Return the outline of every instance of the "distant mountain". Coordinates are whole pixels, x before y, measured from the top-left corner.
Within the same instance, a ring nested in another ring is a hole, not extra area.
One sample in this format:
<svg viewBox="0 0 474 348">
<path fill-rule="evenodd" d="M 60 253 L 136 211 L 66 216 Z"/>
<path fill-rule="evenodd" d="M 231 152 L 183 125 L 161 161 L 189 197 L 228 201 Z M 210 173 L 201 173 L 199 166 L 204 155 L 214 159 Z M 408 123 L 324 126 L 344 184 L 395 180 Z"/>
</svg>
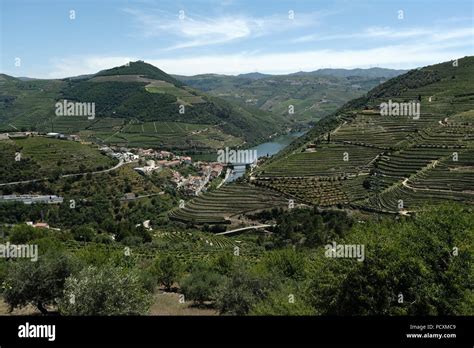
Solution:
<svg viewBox="0 0 474 348">
<path fill-rule="evenodd" d="M 383 78 L 388 79 L 405 73 L 409 70 L 399 70 L 383 68 L 373 67 L 375 68 L 362 69 L 358 68 L 354 69 L 332 69 L 328 68 L 324 69 L 319 69 L 315 71 L 307 72 L 298 72 L 291 75 L 308 76 L 333 76 L 342 78 L 346 78 L 354 76 L 358 77 L 371 78 Z"/>
<path fill-rule="evenodd" d="M 236 75 L 239 77 L 252 79 L 256 80 L 272 76 L 273 75 L 268 74 L 264 74 L 257 72 L 251 72 L 253 73 L 248 73 Z"/>
<path fill-rule="evenodd" d="M 236 76 L 209 74 L 190 76 L 174 76 L 186 85 L 205 91 L 215 96 L 239 103 L 245 106 L 252 106 L 284 117 L 293 124 L 301 124 L 312 123 L 331 113 L 348 101 L 364 94 L 372 88 L 394 76 L 401 74 L 406 71 L 377 68 L 348 70 L 342 69 L 324 69 L 313 72 L 303 72 L 286 75 L 269 75 L 257 73 L 243 74 Z M 293 114 L 289 113 L 291 106 L 294 110 Z"/>
<path fill-rule="evenodd" d="M 25 77 L 15 77 L 18 79 L 23 81 L 27 81 L 36 80 L 35 78 Z"/>
<path fill-rule="evenodd" d="M 94 74 L 83 74 L 85 75 L 81 75 L 70 77 L 68 77 L 67 80 L 75 80 L 88 79 L 94 77 Z"/>
</svg>

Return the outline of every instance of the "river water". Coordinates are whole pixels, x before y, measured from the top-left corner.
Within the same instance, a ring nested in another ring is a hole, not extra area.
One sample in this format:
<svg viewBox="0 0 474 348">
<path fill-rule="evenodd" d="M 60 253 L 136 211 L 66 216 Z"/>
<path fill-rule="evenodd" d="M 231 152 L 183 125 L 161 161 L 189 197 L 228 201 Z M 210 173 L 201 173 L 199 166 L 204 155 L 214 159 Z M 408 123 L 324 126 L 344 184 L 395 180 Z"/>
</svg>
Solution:
<svg viewBox="0 0 474 348">
<path fill-rule="evenodd" d="M 249 149 L 250 150 L 257 150 L 257 157 L 271 156 L 276 154 L 280 151 L 286 147 L 295 139 L 305 134 L 307 131 L 299 131 L 297 132 L 292 132 L 276 137 L 270 141 L 263 143 Z M 234 166 L 234 169 L 232 173 L 225 182 L 230 182 L 234 181 L 243 175 L 244 175 L 246 168 L 245 166 Z"/>
</svg>

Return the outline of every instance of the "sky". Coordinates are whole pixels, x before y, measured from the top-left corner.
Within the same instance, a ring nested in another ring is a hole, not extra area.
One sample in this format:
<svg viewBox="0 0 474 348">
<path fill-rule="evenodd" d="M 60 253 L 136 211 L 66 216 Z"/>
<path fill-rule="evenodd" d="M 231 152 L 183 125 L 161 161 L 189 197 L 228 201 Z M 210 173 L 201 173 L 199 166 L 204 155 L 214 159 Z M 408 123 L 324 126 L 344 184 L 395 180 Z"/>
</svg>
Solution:
<svg viewBox="0 0 474 348">
<path fill-rule="evenodd" d="M 15 76 L 42 78 L 61 78 L 93 73 L 139 59 L 150 63 L 171 74 L 189 75 L 212 73 L 233 75 L 252 72 L 283 74 L 327 68 L 362 68 L 379 67 L 409 69 L 473 55 L 474 49 L 474 2 L 470 0 L 343 0 L 328 1 L 320 0 L 189 0 L 0 0 L 0 72 Z"/>
</svg>

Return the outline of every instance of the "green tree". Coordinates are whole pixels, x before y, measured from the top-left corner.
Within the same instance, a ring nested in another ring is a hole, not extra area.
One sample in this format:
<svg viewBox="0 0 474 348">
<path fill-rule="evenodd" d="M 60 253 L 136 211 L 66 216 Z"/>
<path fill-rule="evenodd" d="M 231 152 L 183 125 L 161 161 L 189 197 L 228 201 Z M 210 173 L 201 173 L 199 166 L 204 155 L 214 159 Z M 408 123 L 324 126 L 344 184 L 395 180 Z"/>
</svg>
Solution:
<svg viewBox="0 0 474 348">
<path fill-rule="evenodd" d="M 474 224 L 471 210 L 452 205 L 427 209 L 415 217 L 396 222 L 389 220 L 357 227 L 348 237 L 338 243 L 365 245 L 365 259 L 362 263 L 352 259 L 327 258 L 321 253 L 313 262 L 308 292 L 312 305 L 319 314 L 331 315 L 472 315 L 474 311 L 472 292 L 473 288 L 472 247 Z"/>
<path fill-rule="evenodd" d="M 9 237 L 11 243 L 18 244 L 24 244 L 32 240 L 43 237 L 47 234 L 44 229 L 31 227 L 25 224 L 14 225 Z"/>
<path fill-rule="evenodd" d="M 223 253 L 212 259 L 211 263 L 211 267 L 218 273 L 222 275 L 229 276 L 230 276 L 235 267 L 235 256 L 230 253 Z"/>
<path fill-rule="evenodd" d="M 214 271 L 207 265 L 201 263 L 194 266 L 190 274 L 184 277 L 180 284 L 181 290 L 185 297 L 187 299 L 195 301 L 200 307 L 206 301 L 214 301 L 217 289 L 222 280 L 223 277 Z"/>
<path fill-rule="evenodd" d="M 296 280 L 301 280 L 305 278 L 305 258 L 303 253 L 290 248 L 274 251 L 265 254 L 262 261 L 263 266 L 266 272 L 271 275 Z"/>
<path fill-rule="evenodd" d="M 137 274 L 132 270 L 106 265 L 100 268 L 90 266 L 66 279 L 64 294 L 60 302 L 60 310 L 61 314 L 70 315 L 136 315 L 143 314 L 147 312 L 152 302 L 152 297 L 143 287 Z"/>
<path fill-rule="evenodd" d="M 87 242 L 92 241 L 96 234 L 95 230 L 92 227 L 83 225 L 72 229 L 72 233 L 75 240 L 80 241 L 85 241 Z"/>
<path fill-rule="evenodd" d="M 3 284 L 3 296 L 11 311 L 15 308 L 22 307 L 30 304 L 36 307 L 40 312 L 44 314 L 48 313 L 46 305 L 56 305 L 58 297 L 61 297 L 65 281 L 70 274 L 72 266 L 70 260 L 66 255 L 57 253 L 51 253 L 43 255 L 35 262 L 28 260 L 21 260 L 9 261 L 9 271 Z"/>
<path fill-rule="evenodd" d="M 263 299 L 267 296 L 268 292 L 276 288 L 276 284 L 273 283 L 271 279 L 263 276 L 252 270 L 250 270 L 241 264 L 232 274 L 232 275 L 223 282 L 216 293 L 216 306 L 221 314 L 241 315 L 246 315 L 255 304 Z"/>
<path fill-rule="evenodd" d="M 174 283 L 179 279 L 181 272 L 182 265 L 179 260 L 175 257 L 171 255 L 167 255 L 163 257 L 158 259 L 155 264 L 155 270 L 157 277 L 158 282 L 165 287 L 166 291 L 170 291 Z"/>
<path fill-rule="evenodd" d="M 316 311 L 311 306 L 307 299 L 303 290 L 296 286 L 285 285 L 273 291 L 272 291 L 262 300 L 256 303 L 251 309 L 249 313 L 251 315 L 261 315 L 270 316 L 268 315 L 277 316 L 291 316 L 314 315 Z"/>
</svg>

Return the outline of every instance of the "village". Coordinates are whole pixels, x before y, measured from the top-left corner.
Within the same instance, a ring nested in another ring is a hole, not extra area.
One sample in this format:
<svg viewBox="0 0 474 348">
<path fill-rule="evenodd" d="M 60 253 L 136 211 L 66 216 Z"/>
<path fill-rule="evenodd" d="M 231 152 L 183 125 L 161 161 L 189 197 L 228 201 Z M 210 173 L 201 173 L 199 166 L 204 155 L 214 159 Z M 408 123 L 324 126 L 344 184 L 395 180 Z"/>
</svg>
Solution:
<svg viewBox="0 0 474 348">
<path fill-rule="evenodd" d="M 169 151 L 153 149 L 133 148 L 128 148 L 120 146 L 111 146 L 103 145 L 98 148 L 103 154 L 120 161 L 124 164 L 137 162 L 138 166 L 134 167 L 134 170 L 142 175 L 150 175 L 154 172 L 159 172 L 165 169 L 171 170 L 172 176 L 172 181 L 176 184 L 176 188 L 186 195 L 191 196 L 196 196 L 207 190 L 210 182 L 220 177 L 223 172 L 225 165 L 220 162 L 209 162 L 201 161 L 193 162 L 191 157 L 176 155 Z M 39 136 L 58 139 L 66 141 L 75 141 L 90 144 L 90 142 L 81 140 L 79 135 L 69 135 L 53 132 L 46 133 L 32 132 L 19 132 L 0 133 L 0 140 L 16 139 Z M 47 197 L 38 197 L 32 200 L 31 196 L 21 197 L 5 197 L 1 199 L 8 200 L 22 201 L 26 204 L 30 204 L 34 201 L 43 199 L 47 203 L 58 203 L 54 200 L 51 200 Z M 179 169 L 184 166 L 192 166 L 192 174 L 185 176 L 181 174 Z M 229 175 L 229 168 L 222 182 L 223 183 Z"/>
<path fill-rule="evenodd" d="M 135 171 L 143 175 L 150 175 L 154 172 L 159 172 L 165 169 L 169 169 L 172 174 L 172 181 L 176 184 L 176 188 L 181 190 L 185 194 L 191 196 L 196 196 L 206 191 L 209 183 L 213 180 L 221 176 L 224 169 L 224 164 L 217 162 L 210 162 L 198 161 L 193 163 L 191 157 L 187 156 L 180 156 L 168 151 L 162 150 L 136 148 L 130 149 L 123 147 L 103 146 L 98 149 L 106 155 L 124 162 L 125 163 L 137 163 L 140 165 L 134 168 Z M 192 166 L 196 175 L 183 176 L 178 169 L 184 166 Z"/>
<path fill-rule="evenodd" d="M 132 164 L 134 170 L 141 175 L 149 176 L 156 172 L 167 170 L 171 173 L 171 180 L 182 194 L 190 196 L 196 196 L 206 191 L 212 181 L 222 176 L 220 183 L 221 186 L 229 176 L 230 169 L 228 169 L 224 179 L 223 173 L 225 165 L 219 162 L 212 162 L 198 161 L 193 163 L 191 157 L 176 155 L 171 152 L 163 150 L 136 148 L 129 148 L 118 146 L 99 145 L 98 150 L 105 155 L 118 160 L 119 162 L 118 167 L 125 164 Z M 36 203 L 51 204 L 59 204 L 63 203 L 63 197 L 52 195 L 24 194 L 12 194 L 8 195 L 0 195 L 0 202 L 21 202 L 27 205 Z M 0 140 L 10 140 L 32 137 L 42 137 L 53 138 L 65 141 L 74 141 L 86 144 L 91 144 L 90 142 L 81 140 L 80 135 L 67 135 L 60 133 L 18 132 L 0 133 Z M 55 229 L 45 222 L 40 222 L 34 223 L 28 220 L 26 224 L 35 228 L 40 228 Z M 123 200 L 133 200 L 137 198 L 134 193 L 128 193 Z M 150 230 L 149 221 L 143 221 L 143 227 Z M 185 172 L 188 174 L 184 175 L 180 172 Z"/>
</svg>

